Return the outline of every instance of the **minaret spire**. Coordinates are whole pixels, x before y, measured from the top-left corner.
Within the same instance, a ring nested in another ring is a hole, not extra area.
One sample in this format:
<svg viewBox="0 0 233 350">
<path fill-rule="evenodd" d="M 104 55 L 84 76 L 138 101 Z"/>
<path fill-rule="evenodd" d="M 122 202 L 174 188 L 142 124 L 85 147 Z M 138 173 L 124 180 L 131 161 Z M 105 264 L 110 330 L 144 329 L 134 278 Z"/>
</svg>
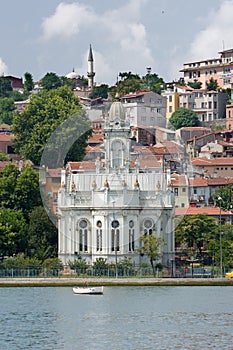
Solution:
<svg viewBox="0 0 233 350">
<path fill-rule="evenodd" d="M 94 85 L 94 78 L 95 74 L 94 69 L 94 62 L 92 48 L 90 43 L 90 46 L 88 58 L 88 70 L 87 74 L 88 80 L 88 87 L 92 89 Z"/>
</svg>

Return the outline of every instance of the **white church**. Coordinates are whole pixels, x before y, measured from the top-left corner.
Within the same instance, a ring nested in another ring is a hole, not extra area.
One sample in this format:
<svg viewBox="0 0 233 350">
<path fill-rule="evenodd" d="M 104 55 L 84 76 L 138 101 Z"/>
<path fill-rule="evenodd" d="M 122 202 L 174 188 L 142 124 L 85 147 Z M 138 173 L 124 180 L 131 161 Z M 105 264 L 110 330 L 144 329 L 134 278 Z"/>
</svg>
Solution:
<svg viewBox="0 0 233 350">
<path fill-rule="evenodd" d="M 174 236 L 173 223 L 174 205 L 173 194 L 168 185 L 170 181 L 170 175 L 161 170 L 164 167 L 158 166 L 158 161 L 152 158 L 140 159 L 132 153 L 130 135 L 130 125 L 121 102 L 113 102 L 108 116 L 105 120 L 104 130 L 104 159 L 97 158 L 95 162 L 83 161 L 82 165 L 74 162 L 68 163 L 66 169 L 62 170 L 61 179 L 61 187 L 58 194 L 58 220 L 59 240 L 58 255 L 64 265 L 81 257 L 91 264 L 99 258 L 106 258 L 109 263 L 115 263 L 126 257 L 131 259 L 137 265 L 149 258 L 138 253 L 142 243 L 139 236 L 150 234 L 163 237 L 165 243 L 161 249 L 161 261 L 165 266 L 174 259 Z M 147 166 L 141 167 L 146 162 Z"/>
</svg>

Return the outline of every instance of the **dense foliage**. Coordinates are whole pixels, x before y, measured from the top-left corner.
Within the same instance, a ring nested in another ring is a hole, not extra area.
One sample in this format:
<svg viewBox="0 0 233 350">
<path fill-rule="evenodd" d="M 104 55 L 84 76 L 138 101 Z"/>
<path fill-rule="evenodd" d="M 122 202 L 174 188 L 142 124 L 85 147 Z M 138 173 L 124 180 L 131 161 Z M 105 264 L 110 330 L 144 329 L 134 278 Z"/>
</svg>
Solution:
<svg viewBox="0 0 233 350">
<path fill-rule="evenodd" d="M 14 165 L 10 163 L 4 167 L 0 174 L 0 256 L 12 256 L 22 253 L 28 256 L 36 258 L 42 262 L 49 257 L 55 257 L 57 254 L 57 230 L 48 217 L 46 212 L 42 205 L 39 186 L 39 173 L 27 165 L 20 170 Z"/>
<path fill-rule="evenodd" d="M 161 254 L 159 252 L 160 247 L 165 243 L 161 237 L 158 237 L 153 234 L 150 235 L 142 235 L 140 238 L 142 242 L 142 246 L 140 249 L 140 253 L 141 255 L 145 255 L 149 258 L 153 273 L 154 276 L 156 276 L 156 262 L 161 256 Z"/>
<path fill-rule="evenodd" d="M 145 74 L 147 75 L 141 77 L 137 74 L 134 74 L 130 72 L 121 72 L 120 74 L 119 72 L 120 81 L 117 82 L 116 85 L 110 88 L 110 92 L 113 98 L 118 94 L 119 98 L 120 97 L 131 92 L 135 92 L 141 90 L 150 90 L 157 93 L 161 93 L 162 90 L 164 86 L 164 82 L 162 78 L 159 77 L 156 73 L 150 74 Z"/>
<path fill-rule="evenodd" d="M 183 108 L 179 108 L 174 112 L 173 112 L 171 117 L 169 120 L 170 127 L 174 128 L 176 130 L 183 127 L 192 127 L 197 126 L 199 125 L 199 121 L 197 113 L 190 109 L 185 108 L 181 107 Z"/>
<path fill-rule="evenodd" d="M 62 160 L 60 155 L 63 151 L 62 144 L 69 144 L 69 139 L 74 137 L 80 134 L 80 139 L 78 139 L 74 145 L 74 151 L 70 150 L 69 157 L 73 160 L 79 160 L 83 155 L 86 144 L 85 142 L 88 136 L 91 132 L 90 123 L 80 105 L 79 100 L 68 87 L 63 86 L 57 89 L 48 91 L 44 90 L 32 97 L 28 106 L 22 113 L 16 113 L 14 117 L 13 130 L 15 137 L 14 147 L 16 152 L 20 154 L 25 159 L 30 159 L 34 164 L 39 165 L 45 146 L 53 132 L 64 122 L 71 117 L 73 118 L 72 123 L 67 127 L 62 130 L 60 129 L 58 137 L 60 144 L 52 143 L 50 151 L 53 153 L 49 159 L 56 161 L 51 167 L 55 167 L 62 166 L 65 161 L 62 153 Z M 72 147 L 73 141 L 70 146 Z"/>
</svg>

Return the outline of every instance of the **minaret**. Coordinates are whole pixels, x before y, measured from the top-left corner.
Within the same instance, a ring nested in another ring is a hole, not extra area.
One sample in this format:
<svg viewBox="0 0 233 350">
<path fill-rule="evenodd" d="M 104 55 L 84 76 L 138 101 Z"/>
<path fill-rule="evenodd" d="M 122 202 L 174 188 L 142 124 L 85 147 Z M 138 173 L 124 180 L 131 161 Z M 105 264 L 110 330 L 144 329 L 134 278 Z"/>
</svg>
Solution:
<svg viewBox="0 0 233 350">
<path fill-rule="evenodd" d="M 94 64 L 92 49 L 90 44 L 90 48 L 88 58 L 88 70 L 87 74 L 88 78 L 88 87 L 92 89 L 94 85 L 94 80 L 95 72 L 93 71 L 94 69 L 93 65 L 94 66 L 93 62 Z"/>
</svg>

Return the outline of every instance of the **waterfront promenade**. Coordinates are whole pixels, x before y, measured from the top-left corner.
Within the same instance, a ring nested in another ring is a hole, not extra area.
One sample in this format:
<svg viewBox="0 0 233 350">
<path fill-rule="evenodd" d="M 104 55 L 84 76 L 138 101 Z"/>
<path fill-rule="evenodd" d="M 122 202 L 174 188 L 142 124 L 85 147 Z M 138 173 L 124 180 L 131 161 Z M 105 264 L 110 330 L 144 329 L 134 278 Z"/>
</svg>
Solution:
<svg viewBox="0 0 233 350">
<path fill-rule="evenodd" d="M 87 284 L 91 286 L 95 285 L 112 286 L 233 286 L 233 279 L 229 280 L 225 278 L 100 278 L 102 277 L 94 278 L 62 277 L 58 278 L 54 277 L 48 278 L 41 278 L 43 277 L 35 278 L 0 278 L 0 287 L 41 287 L 64 286 L 81 286 L 87 283 Z"/>
</svg>

